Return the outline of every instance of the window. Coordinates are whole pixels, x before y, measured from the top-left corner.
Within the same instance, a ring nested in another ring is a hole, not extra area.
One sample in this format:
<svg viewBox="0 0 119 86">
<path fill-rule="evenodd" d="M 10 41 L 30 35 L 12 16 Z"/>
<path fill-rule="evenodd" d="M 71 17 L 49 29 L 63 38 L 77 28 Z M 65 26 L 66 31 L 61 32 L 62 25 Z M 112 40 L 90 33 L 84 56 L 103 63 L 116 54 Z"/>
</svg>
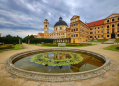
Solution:
<svg viewBox="0 0 119 86">
<path fill-rule="evenodd" d="M 109 29 L 107 29 L 107 33 L 109 33 Z"/>
<path fill-rule="evenodd" d="M 92 36 L 89 37 L 92 38 Z"/>
<path fill-rule="evenodd" d="M 118 31 L 119 33 L 119 29 L 118 27 Z"/>
<path fill-rule="evenodd" d="M 99 36 L 98 34 L 98 38 L 101 38 Z"/>
<path fill-rule="evenodd" d="M 90 32 L 90 34 L 93 34 L 93 32 Z"/>
<path fill-rule="evenodd" d="M 76 31 L 78 31 L 78 28 L 76 28 Z"/>
<path fill-rule="evenodd" d="M 119 17 L 116 19 L 119 20 Z"/>
<path fill-rule="evenodd" d="M 75 38 L 75 33 L 74 36 Z"/>
<path fill-rule="evenodd" d="M 114 27 L 114 24 L 111 26 Z"/>
<path fill-rule="evenodd" d="M 117 25 L 118 27 L 119 25 L 119 24 Z"/>
<path fill-rule="evenodd" d="M 74 25 L 75 27 L 75 24 Z"/>
<path fill-rule="evenodd" d="M 96 28 L 95 27 L 95 29 L 96 29 Z"/>
<path fill-rule="evenodd" d="M 99 30 L 98 33 L 100 33 Z"/>
<path fill-rule="evenodd" d="M 78 23 L 75 24 L 78 25 Z"/>
<path fill-rule="evenodd" d="M 45 25 L 46 27 L 48 26 L 46 25 Z"/>
<path fill-rule="evenodd" d="M 89 30 L 94 30 L 92 28 Z"/>
<path fill-rule="evenodd" d="M 99 26 L 98 29 L 100 28 Z"/>
<path fill-rule="evenodd" d="M 114 19 L 113 17 L 112 22 L 116 20 Z"/>
<path fill-rule="evenodd" d="M 109 25 L 106 27 L 109 28 Z"/>
<path fill-rule="evenodd" d="M 109 35 L 106 36 L 109 37 Z"/>
<path fill-rule="evenodd" d="M 78 37 L 78 34 L 76 34 L 76 37 Z"/>
<path fill-rule="evenodd" d="M 119 34 L 116 35 L 119 37 Z"/>
<path fill-rule="evenodd" d="M 57 31 L 57 28 L 56 29 Z"/>
<path fill-rule="evenodd" d="M 96 36 L 95 37 L 96 39 Z"/>
<path fill-rule="evenodd" d="M 103 38 L 103 35 L 100 36 Z"/>
<path fill-rule="evenodd" d="M 72 31 L 73 33 L 73 28 Z"/>
<path fill-rule="evenodd" d="M 74 31 L 75 33 L 75 28 Z"/>
<path fill-rule="evenodd" d="M 70 36 L 73 37 L 73 35 Z"/>
<path fill-rule="evenodd" d="M 103 31 L 102 32 L 103 34 Z"/>
<path fill-rule="evenodd" d="M 110 20 L 107 20 L 107 24 L 109 21 Z"/>
<path fill-rule="evenodd" d="M 60 27 L 60 30 L 62 30 L 62 27 Z"/>
<path fill-rule="evenodd" d="M 95 33 L 96 35 L 96 32 Z"/>
<path fill-rule="evenodd" d="M 103 28 L 103 27 L 104 26 L 100 27 Z"/>
</svg>

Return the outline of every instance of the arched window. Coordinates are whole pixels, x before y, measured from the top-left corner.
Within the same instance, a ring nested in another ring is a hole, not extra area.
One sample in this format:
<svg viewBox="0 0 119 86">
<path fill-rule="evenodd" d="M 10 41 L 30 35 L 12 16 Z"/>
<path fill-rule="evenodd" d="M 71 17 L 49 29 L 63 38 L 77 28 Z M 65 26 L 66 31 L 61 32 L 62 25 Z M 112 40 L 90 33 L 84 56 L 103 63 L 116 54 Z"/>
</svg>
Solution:
<svg viewBox="0 0 119 86">
<path fill-rule="evenodd" d="M 114 19 L 113 17 L 112 22 L 116 20 Z"/>
<path fill-rule="evenodd" d="M 119 26 L 119 24 L 116 25 Z"/>
<path fill-rule="evenodd" d="M 109 28 L 109 25 L 106 27 Z"/>
<path fill-rule="evenodd" d="M 114 24 L 111 26 L 114 27 Z"/>
<path fill-rule="evenodd" d="M 107 20 L 107 24 L 109 21 L 110 20 Z"/>
</svg>

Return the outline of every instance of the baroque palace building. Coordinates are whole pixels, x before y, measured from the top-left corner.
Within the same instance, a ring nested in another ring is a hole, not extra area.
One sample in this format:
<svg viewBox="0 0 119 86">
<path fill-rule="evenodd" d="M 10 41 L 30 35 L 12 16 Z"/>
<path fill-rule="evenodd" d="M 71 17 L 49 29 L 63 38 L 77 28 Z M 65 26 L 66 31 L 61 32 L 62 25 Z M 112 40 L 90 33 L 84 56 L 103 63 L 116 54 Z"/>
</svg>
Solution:
<svg viewBox="0 0 119 86">
<path fill-rule="evenodd" d="M 119 38 L 119 15 L 118 13 L 114 13 L 107 17 L 107 18 L 92 22 L 88 23 L 84 23 L 80 20 L 80 16 L 78 16 L 74 15 L 70 20 L 70 25 L 69 29 L 68 26 L 66 22 L 62 20 L 62 17 L 60 17 L 58 23 L 57 21 L 55 25 L 54 26 L 54 31 L 50 33 L 48 31 L 49 28 L 48 27 L 49 23 L 47 19 L 44 20 L 44 33 L 38 33 L 37 37 L 35 38 L 53 38 L 54 40 L 54 42 L 64 42 L 77 43 L 82 42 L 93 39 L 106 39 L 115 38 Z"/>
</svg>

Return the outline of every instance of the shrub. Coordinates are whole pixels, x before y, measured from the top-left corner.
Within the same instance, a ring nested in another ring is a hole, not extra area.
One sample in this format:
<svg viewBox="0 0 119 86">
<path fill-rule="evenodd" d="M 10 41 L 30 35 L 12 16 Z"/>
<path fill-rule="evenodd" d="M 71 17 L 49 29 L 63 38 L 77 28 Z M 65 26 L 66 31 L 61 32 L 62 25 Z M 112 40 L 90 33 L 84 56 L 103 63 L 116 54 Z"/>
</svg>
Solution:
<svg viewBox="0 0 119 86">
<path fill-rule="evenodd" d="M 16 43 L 13 43 L 13 45 L 16 45 Z"/>
<path fill-rule="evenodd" d="M 2 45 L 4 46 L 0 46 L 0 49 L 5 49 L 14 48 L 14 45 Z"/>
</svg>

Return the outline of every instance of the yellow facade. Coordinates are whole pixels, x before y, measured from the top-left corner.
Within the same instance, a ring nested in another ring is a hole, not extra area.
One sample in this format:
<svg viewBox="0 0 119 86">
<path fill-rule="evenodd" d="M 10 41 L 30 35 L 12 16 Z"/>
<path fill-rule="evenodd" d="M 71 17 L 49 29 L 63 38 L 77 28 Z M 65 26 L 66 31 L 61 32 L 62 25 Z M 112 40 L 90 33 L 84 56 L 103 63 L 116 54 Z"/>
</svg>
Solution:
<svg viewBox="0 0 119 86">
<path fill-rule="evenodd" d="M 104 19 L 97 21 L 89 23 L 84 23 L 80 20 L 80 16 L 78 16 L 74 15 L 70 20 L 70 29 L 68 29 L 68 25 L 66 23 L 65 25 L 59 24 L 54 26 L 54 31 L 52 33 L 48 33 L 48 23 L 49 25 L 47 18 L 44 22 L 44 38 L 52 38 L 57 39 L 54 41 L 59 42 L 66 42 L 77 43 L 82 42 L 93 39 L 106 39 L 115 38 L 119 38 L 119 14 L 113 14 Z M 67 40 L 64 39 L 67 38 L 71 38 L 71 41 Z M 60 16 L 59 22 L 61 18 L 62 21 L 62 19 Z"/>
<path fill-rule="evenodd" d="M 47 19 L 45 19 L 44 24 L 44 38 L 49 38 L 49 36 L 48 33 L 49 35 L 48 31 L 48 27 L 49 23 Z"/>
<path fill-rule="evenodd" d="M 76 43 L 83 42 L 87 40 L 88 40 L 89 36 L 88 38 L 89 34 L 88 36 L 89 27 L 86 25 L 88 24 L 86 24 L 81 21 L 79 16 L 74 15 L 70 20 L 70 24 L 71 30 L 70 29 L 71 34 L 70 32 L 71 36 L 70 34 L 71 39 L 71 43 Z"/>
<path fill-rule="evenodd" d="M 49 33 L 49 38 L 66 38 L 66 28 L 68 28 L 68 25 L 56 25 L 58 26 L 54 26 L 54 31 L 51 33 Z"/>
<path fill-rule="evenodd" d="M 93 25 L 95 26 L 90 27 L 90 31 L 89 35 L 90 39 L 94 38 L 95 39 L 106 39 L 115 38 L 119 38 L 119 14 L 113 14 L 104 19 L 102 21 L 103 24 L 97 25 Z M 96 23 L 95 21 L 94 23 Z"/>
</svg>

